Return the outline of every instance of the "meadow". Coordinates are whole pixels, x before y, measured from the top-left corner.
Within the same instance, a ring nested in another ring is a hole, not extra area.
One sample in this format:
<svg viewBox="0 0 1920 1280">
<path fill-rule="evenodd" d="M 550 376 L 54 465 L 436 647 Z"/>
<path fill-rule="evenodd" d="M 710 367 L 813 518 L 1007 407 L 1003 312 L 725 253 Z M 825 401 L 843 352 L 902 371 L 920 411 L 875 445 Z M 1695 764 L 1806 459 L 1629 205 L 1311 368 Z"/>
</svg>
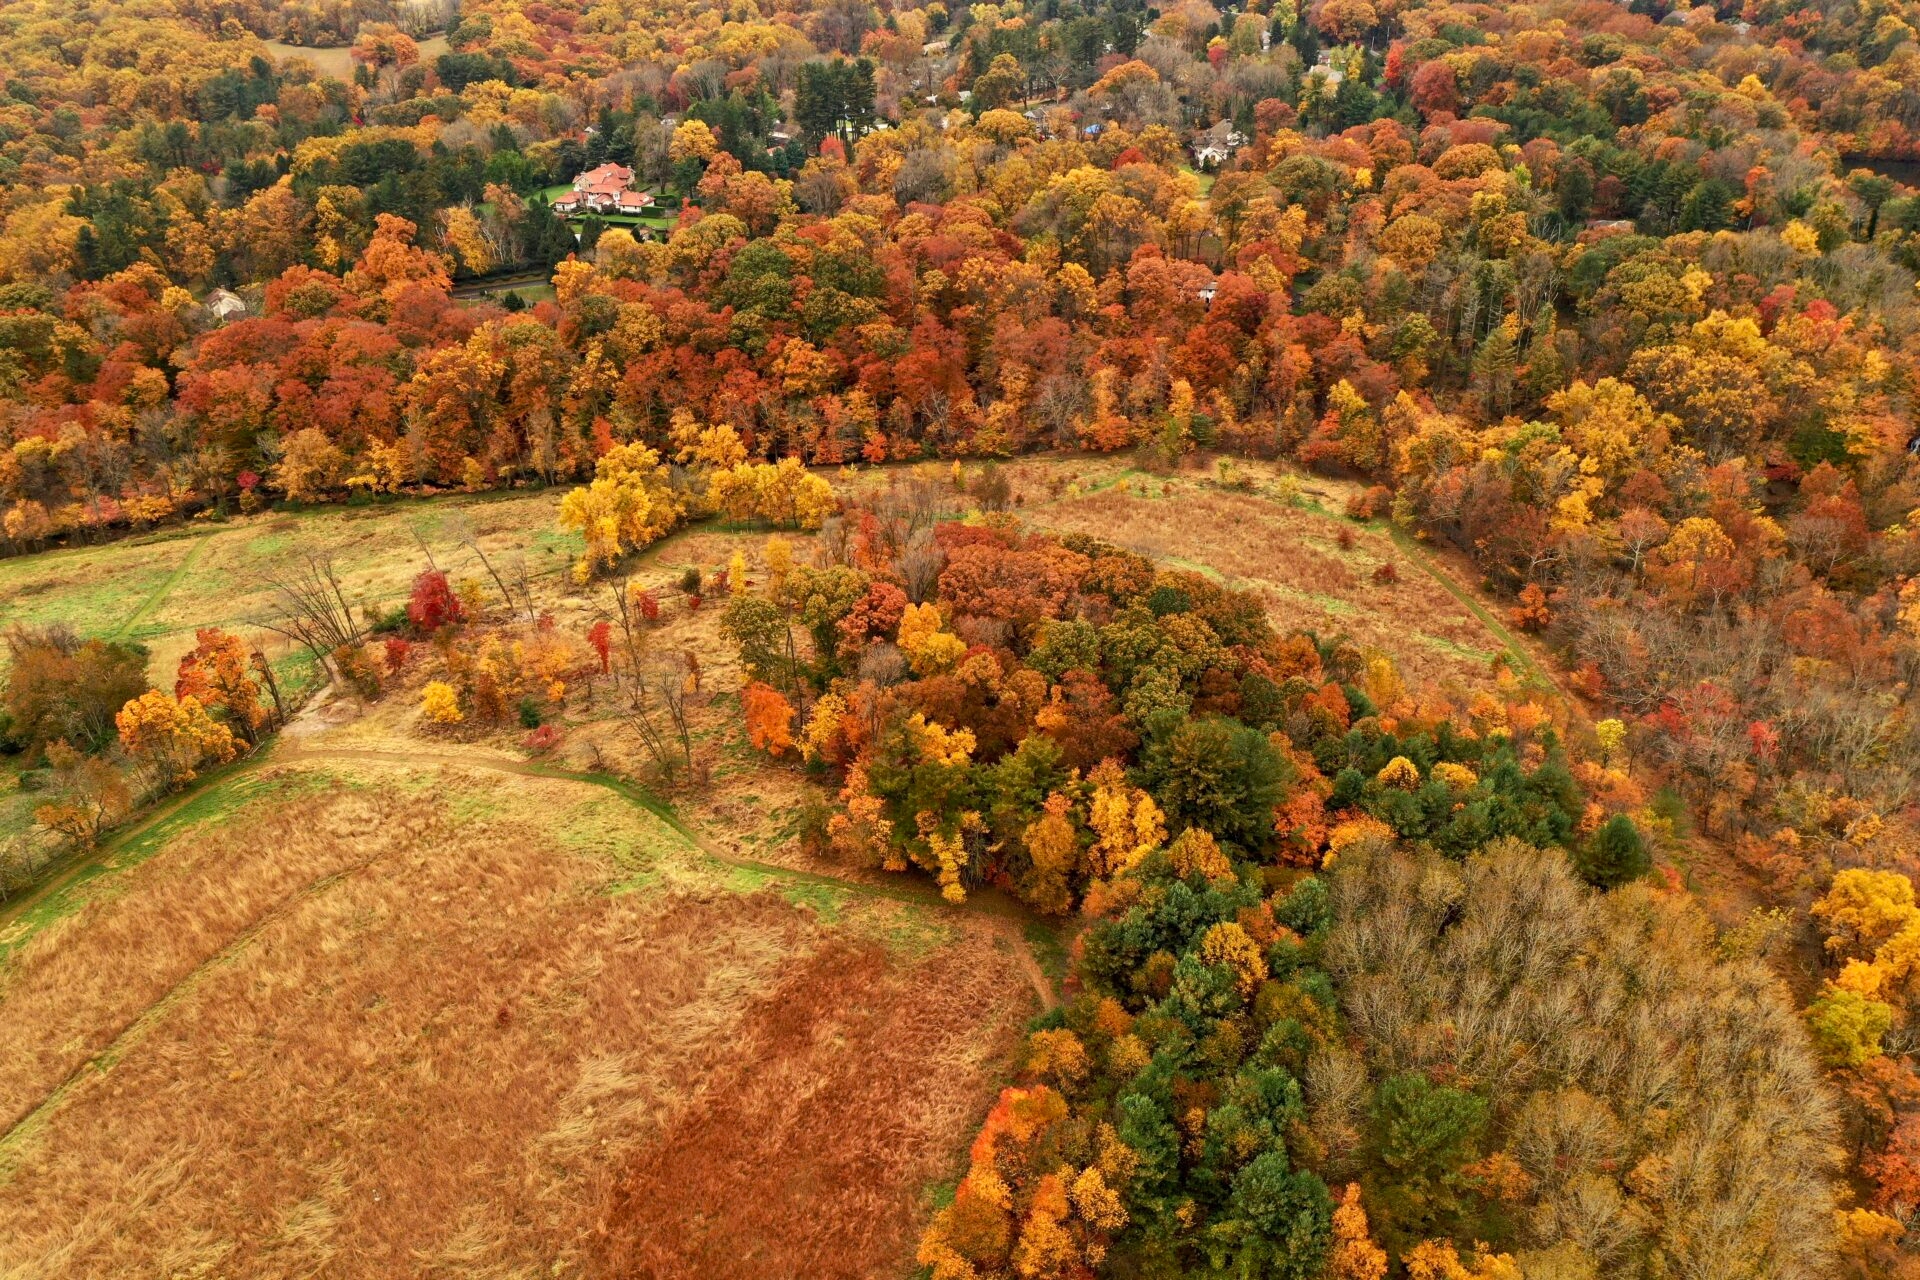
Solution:
<svg viewBox="0 0 1920 1280">
<path fill-rule="evenodd" d="M 517 590 L 522 577 L 537 603 L 565 626 L 582 631 L 600 614 L 604 589 L 578 590 L 566 576 L 582 542 L 553 524 L 559 492 L 540 490 L 280 510 L 156 532 L 112 543 L 0 560 L 0 628 L 65 622 L 82 635 L 137 641 L 151 650 L 149 678 L 164 688 L 199 627 L 218 626 L 260 635 L 284 680 L 298 692 L 311 688 L 316 673 L 302 648 L 260 627 L 276 616 L 272 578 L 323 552 L 331 558 L 353 605 L 364 613 L 395 608 L 428 558 L 456 579 L 491 580 L 480 559 L 464 543 L 469 537 Z M 1530 652 L 1441 563 L 1381 522 L 1357 523 L 1340 514 L 1351 487 L 1319 477 L 1304 480 L 1274 464 L 1239 462 L 1230 485 L 1216 472 L 1190 469 L 1166 475 L 1141 472 L 1115 457 L 1064 456 L 1023 459 L 1005 467 L 1017 514 L 1041 530 L 1092 535 L 1261 595 L 1277 627 L 1343 635 L 1391 654 L 1411 681 L 1476 685 L 1491 681 L 1498 657 L 1524 675 L 1544 679 Z M 722 569 L 737 549 L 756 563 L 765 533 L 708 521 L 650 549 L 636 578 L 673 597 L 682 571 Z M 793 790 L 722 762 L 715 791 L 700 802 L 739 843 L 766 845 L 752 819 L 762 790 Z M 672 635 L 712 665 L 712 687 L 729 691 L 738 683 L 714 613 L 680 618 Z M 0 839 L 27 828 L 35 800 L 0 776 Z M 586 734 L 609 761 L 636 764 L 635 746 L 615 722 Z M 895 471 L 884 468 L 824 471 L 844 493 L 862 493 Z"/>
<path fill-rule="evenodd" d="M 261 40 L 276 62 L 284 62 L 290 59 L 303 59 L 311 64 L 319 74 L 351 83 L 355 65 L 348 46 L 316 47 L 296 45 L 276 40 Z M 420 62 L 428 64 L 449 51 L 449 43 L 443 34 L 416 40 Z"/>
<path fill-rule="evenodd" d="M 766 531 L 706 521 L 649 547 L 629 568 L 665 605 L 652 644 L 694 655 L 701 689 L 690 716 L 703 776 L 664 799 L 636 784 L 649 764 L 623 708 L 588 681 L 569 696 L 559 745 L 530 758 L 519 729 L 425 724 L 417 673 L 397 676 L 377 701 L 327 688 L 272 743 L 73 860 L 0 913 L 0 1269 L 25 1278 L 74 1274 L 829 1276 L 901 1275 L 1032 1015 L 1053 1002 L 1071 936 L 987 889 L 955 909 L 920 882 L 825 862 L 795 837 L 817 784 L 749 747 L 739 722 L 737 662 L 714 607 L 698 608 L 677 586 L 688 568 L 713 573 L 739 553 L 761 574 Z M 199 626 L 256 627 L 274 616 L 270 578 L 309 555 L 329 555 L 355 608 L 370 617 L 395 607 L 427 560 L 492 591 L 472 542 L 562 630 L 580 635 L 602 615 L 607 587 L 576 588 L 567 572 L 578 541 L 554 531 L 555 492 L 283 511 L 0 562 L 0 624 L 53 623 L 149 645 L 160 686 Z M 1036 528 L 1092 534 L 1260 594 L 1281 628 L 1312 627 L 1386 649 L 1418 680 L 1485 683 L 1510 640 L 1387 531 L 1337 516 L 1344 494 L 1264 468 L 1230 485 L 1210 471 L 1147 475 L 1112 459 L 1048 458 L 1008 465 L 1012 506 Z M 886 469 L 834 473 L 850 495 L 886 477 Z M 27 823 L 33 795 L 12 790 L 0 821 Z"/>
<path fill-rule="evenodd" d="M 310 736 L 282 761 L 215 787 L 214 802 L 145 842 L 16 942 L 0 974 L 0 1210 L 10 1223 L 0 1262 L 7 1274 L 555 1274 L 866 1275 L 902 1267 L 926 1187 L 947 1175 L 1035 998 L 993 921 L 739 868 L 707 856 L 670 824 L 602 785 L 518 774 L 503 788 L 494 756 L 335 760 Z M 909 1100 L 872 1127 L 846 1127 L 844 1109 L 879 1114 L 878 1100 Z"/>
</svg>

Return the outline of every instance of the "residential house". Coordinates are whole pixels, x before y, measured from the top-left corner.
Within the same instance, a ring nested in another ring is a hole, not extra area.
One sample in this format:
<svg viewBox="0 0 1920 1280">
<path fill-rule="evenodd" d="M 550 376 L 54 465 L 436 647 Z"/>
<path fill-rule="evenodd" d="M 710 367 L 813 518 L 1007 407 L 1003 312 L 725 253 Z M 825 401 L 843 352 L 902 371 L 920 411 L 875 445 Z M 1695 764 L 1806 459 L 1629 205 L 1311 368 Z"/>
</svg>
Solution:
<svg viewBox="0 0 1920 1280">
<path fill-rule="evenodd" d="M 245 318 L 248 314 L 248 306 L 237 294 L 223 288 L 215 288 L 208 295 L 204 304 L 207 310 L 219 324 L 224 324 L 233 320 Z"/>
<path fill-rule="evenodd" d="M 1248 138 L 1233 127 L 1230 121 L 1222 120 L 1195 135 L 1190 145 L 1195 167 L 1202 170 L 1214 170 L 1225 164 L 1236 151 L 1247 144 Z"/>
<path fill-rule="evenodd" d="M 639 214 L 653 204 L 653 197 L 648 193 L 629 190 L 635 174 L 626 166 L 609 163 L 584 172 L 575 178 L 570 191 L 553 202 L 554 211 L 563 216 L 585 212 L 604 213 Z"/>
</svg>

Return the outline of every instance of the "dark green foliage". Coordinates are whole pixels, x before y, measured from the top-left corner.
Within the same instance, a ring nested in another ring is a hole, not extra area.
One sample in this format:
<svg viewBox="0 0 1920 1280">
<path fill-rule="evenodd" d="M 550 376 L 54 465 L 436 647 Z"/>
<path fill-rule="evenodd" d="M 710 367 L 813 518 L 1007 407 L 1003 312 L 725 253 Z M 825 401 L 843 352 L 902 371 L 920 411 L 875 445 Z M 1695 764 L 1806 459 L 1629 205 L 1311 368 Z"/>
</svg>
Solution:
<svg viewBox="0 0 1920 1280">
<path fill-rule="evenodd" d="M 1312 1173 L 1291 1170 L 1283 1147 L 1264 1152 L 1235 1175 L 1228 1213 L 1210 1224 L 1206 1249 L 1213 1266 L 1227 1276 L 1270 1276 L 1280 1280 L 1311 1280 L 1319 1275 L 1331 1238 L 1332 1201 L 1324 1183 Z"/>
<path fill-rule="evenodd" d="M 1280 687 L 1267 677 L 1257 672 L 1249 672 L 1242 678 L 1239 688 L 1241 703 L 1239 718 L 1253 727 L 1264 730 L 1277 726 L 1286 714 L 1286 704 Z"/>
<path fill-rule="evenodd" d="M 742 593 L 731 597 L 721 619 L 722 631 L 739 650 L 742 664 L 750 678 L 763 681 L 779 689 L 790 689 L 794 678 L 789 618 L 786 611 L 763 597 Z"/>
<path fill-rule="evenodd" d="M 1274 840 L 1272 810 L 1282 797 L 1292 771 L 1260 732 L 1230 718 L 1211 717 L 1181 721 L 1178 726 L 1149 740 L 1142 759 L 1142 782 L 1166 812 L 1170 835 L 1195 826 L 1250 853 L 1263 850 Z"/>
<path fill-rule="evenodd" d="M 849 142 L 858 137 L 873 118 L 875 85 L 873 64 L 867 59 L 848 60 L 836 58 L 802 64 L 798 70 L 795 91 L 794 118 L 810 141 L 816 143 L 829 135 L 840 134 Z"/>
<path fill-rule="evenodd" d="M 1087 930 L 1082 969 L 1104 986 L 1135 1001 L 1139 999 L 1134 983 L 1147 966 L 1148 958 L 1162 951 L 1172 957 L 1192 948 L 1212 925 L 1234 919 L 1239 908 L 1257 902 L 1257 891 L 1241 886 L 1227 892 L 1210 884 L 1198 888 L 1170 877 L 1170 864 L 1163 858 L 1151 861 L 1145 872 L 1166 868 L 1168 882 L 1156 893 L 1152 906 L 1134 906 L 1117 919 L 1102 920 Z"/>
<path fill-rule="evenodd" d="M 1434 1084 L 1421 1073 L 1405 1073 L 1383 1080 L 1375 1093 L 1367 1142 L 1380 1171 L 1374 1180 L 1382 1205 L 1388 1209 L 1393 1224 L 1411 1238 L 1453 1233 L 1458 1228 L 1468 1192 L 1460 1169 L 1480 1157 L 1480 1143 L 1487 1121 L 1487 1101 L 1463 1090 Z"/>
<path fill-rule="evenodd" d="M 517 74 L 510 60 L 473 52 L 448 52 L 435 60 L 435 71 L 442 83 L 456 94 L 471 84 L 492 80 L 499 80 L 509 85 L 517 84 Z"/>
<path fill-rule="evenodd" d="M 1602 889 L 1612 889 L 1644 876 L 1651 869 L 1651 857 L 1639 830 L 1625 814 L 1615 814 L 1573 853 L 1574 867 L 1586 882 Z"/>
<path fill-rule="evenodd" d="M 1274 914 L 1277 921 L 1302 936 L 1312 935 L 1328 924 L 1332 917 L 1332 904 L 1324 882 L 1317 877 L 1310 877 L 1297 884 L 1289 894 L 1274 905 Z"/>
<path fill-rule="evenodd" d="M 1087 1098 L 1090 1116 L 1109 1111 L 1119 1137 L 1141 1161 L 1125 1195 L 1133 1222 L 1114 1244 L 1113 1274 L 1271 1277 L 1310 1280 L 1319 1275 L 1330 1239 L 1332 1200 L 1323 1181 L 1296 1161 L 1288 1138 L 1307 1117 L 1306 1098 L 1298 1073 L 1310 1053 L 1314 1035 L 1293 1019 L 1265 1027 L 1265 1017 L 1238 990 L 1227 966 L 1203 964 L 1198 952 L 1209 929 L 1261 901 L 1253 884 L 1199 886 L 1174 878 L 1171 861 L 1163 854 L 1149 858 L 1134 874 L 1146 885 L 1145 899 L 1117 918 L 1091 925 L 1079 969 L 1091 995 L 1068 1009 L 1064 1022 L 1087 1036 L 1093 997 L 1110 993 L 1140 1013 L 1133 1030 L 1152 1049 L 1151 1061 L 1130 1079 L 1096 1083 Z M 1325 912 L 1325 893 L 1308 880 L 1285 900 L 1293 917 L 1304 924 Z M 1318 970 L 1301 970 L 1300 978 L 1314 978 L 1312 995 L 1297 981 L 1289 986 L 1294 1008 L 1331 1007 L 1331 988 Z M 1200 1096 L 1209 1099 L 1196 1153 L 1177 1122 Z M 1155 972 L 1166 975 L 1164 995 L 1150 994 Z"/>
</svg>

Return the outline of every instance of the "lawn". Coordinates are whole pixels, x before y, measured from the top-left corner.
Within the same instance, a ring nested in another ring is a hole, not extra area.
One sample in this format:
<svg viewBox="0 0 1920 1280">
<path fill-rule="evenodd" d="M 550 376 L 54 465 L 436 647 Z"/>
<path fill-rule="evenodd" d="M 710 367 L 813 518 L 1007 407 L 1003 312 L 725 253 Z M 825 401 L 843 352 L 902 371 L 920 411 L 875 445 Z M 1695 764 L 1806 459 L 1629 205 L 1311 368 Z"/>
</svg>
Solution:
<svg viewBox="0 0 1920 1280">
<path fill-rule="evenodd" d="M 168 684 L 178 657 L 194 644 L 193 630 L 210 625 L 252 630 L 276 615 L 270 576 L 297 567 L 308 554 L 330 553 L 358 608 L 385 608 L 404 601 L 407 586 L 430 554 L 456 578 L 485 574 L 479 560 L 459 545 L 455 527 L 464 519 L 478 532 L 480 545 L 503 573 L 525 560 L 529 577 L 542 585 L 555 580 L 578 553 L 579 537 L 553 530 L 557 493 L 539 491 L 376 501 L 365 505 L 328 505 L 271 512 L 89 547 L 0 560 L 0 627 L 65 622 L 83 636 L 134 640 L 153 651 L 151 679 Z M 292 659 L 292 645 L 272 637 L 268 651 L 277 659 Z"/>
<path fill-rule="evenodd" d="M 1204 199 L 1209 196 L 1217 179 L 1217 173 L 1203 172 L 1190 165 L 1184 164 L 1180 166 L 1180 172 L 1194 176 L 1198 180 L 1200 197 Z"/>
</svg>

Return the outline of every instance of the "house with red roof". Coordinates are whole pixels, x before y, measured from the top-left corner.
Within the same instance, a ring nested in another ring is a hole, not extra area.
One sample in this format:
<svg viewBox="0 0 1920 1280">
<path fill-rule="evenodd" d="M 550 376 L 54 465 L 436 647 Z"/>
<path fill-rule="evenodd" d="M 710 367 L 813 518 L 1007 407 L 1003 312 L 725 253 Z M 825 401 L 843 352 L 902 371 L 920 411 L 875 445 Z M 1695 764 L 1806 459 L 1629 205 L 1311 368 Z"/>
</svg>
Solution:
<svg viewBox="0 0 1920 1280">
<path fill-rule="evenodd" d="M 629 190 L 635 174 L 626 166 L 609 163 L 581 173 L 575 178 L 570 191 L 553 202 L 554 211 L 562 216 L 583 212 L 638 214 L 653 204 L 653 197 L 648 193 Z"/>
</svg>

